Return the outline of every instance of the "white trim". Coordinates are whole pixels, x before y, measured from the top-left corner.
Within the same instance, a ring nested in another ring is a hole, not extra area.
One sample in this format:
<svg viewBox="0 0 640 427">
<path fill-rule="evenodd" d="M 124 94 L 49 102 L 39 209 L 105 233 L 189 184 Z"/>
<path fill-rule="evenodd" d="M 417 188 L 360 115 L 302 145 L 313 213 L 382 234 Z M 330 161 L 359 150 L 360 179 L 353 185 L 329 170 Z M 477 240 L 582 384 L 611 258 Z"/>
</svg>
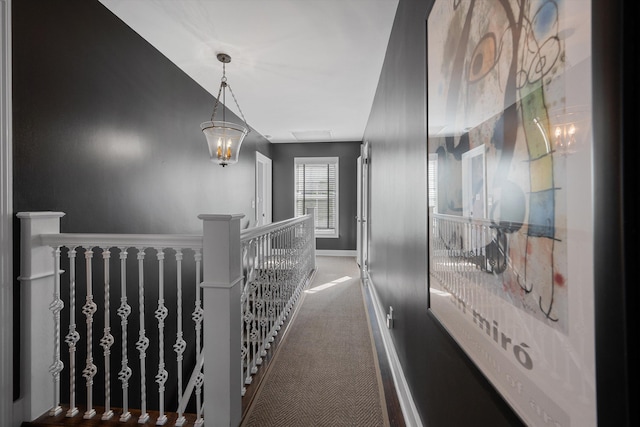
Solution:
<svg viewBox="0 0 640 427">
<path fill-rule="evenodd" d="M 357 251 L 355 250 L 320 250 L 316 249 L 316 255 L 319 256 L 337 256 L 352 257 L 356 257 L 357 255 Z"/>
<path fill-rule="evenodd" d="M 376 320 L 379 328 L 392 373 L 396 390 L 405 421 L 407 427 L 423 427 L 422 421 L 414 401 L 395 348 L 391 335 L 387 326 L 385 310 L 382 306 L 370 276 L 368 270 L 363 270 L 364 280 L 372 298 L 376 316 Z"/>
<path fill-rule="evenodd" d="M 335 156 L 331 156 L 329 157 L 294 157 L 294 164 L 334 164 L 339 165 L 339 157 Z"/>
<path fill-rule="evenodd" d="M 0 194 L 0 319 L 0 425 L 5 426 L 20 425 L 13 422 L 13 305 L 13 235 L 12 174 L 12 121 L 11 30 L 11 0 L 0 0 L 0 88 Z"/>
<path fill-rule="evenodd" d="M 315 232 L 315 236 L 316 238 L 329 239 L 336 239 L 340 238 L 339 234 L 335 233 L 327 234 L 327 232 L 324 232 L 316 229 Z"/>
</svg>

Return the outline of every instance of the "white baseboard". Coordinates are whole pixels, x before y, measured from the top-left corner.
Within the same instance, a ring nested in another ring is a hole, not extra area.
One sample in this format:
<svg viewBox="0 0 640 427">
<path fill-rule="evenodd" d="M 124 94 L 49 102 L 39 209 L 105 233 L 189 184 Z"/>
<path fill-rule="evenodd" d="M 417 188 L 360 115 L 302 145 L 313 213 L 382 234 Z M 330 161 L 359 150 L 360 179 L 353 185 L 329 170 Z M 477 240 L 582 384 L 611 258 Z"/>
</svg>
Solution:
<svg viewBox="0 0 640 427">
<path fill-rule="evenodd" d="M 407 427 L 423 427 L 422 421 L 410 391 L 401 365 L 386 322 L 386 312 L 379 299 L 375 287 L 367 270 L 364 270 L 365 281 L 373 301 L 378 327 L 380 331 L 387 356 L 391 369 L 397 394 Z"/>
<path fill-rule="evenodd" d="M 335 256 L 352 257 L 356 257 L 357 255 L 357 251 L 355 250 L 320 250 L 316 249 L 316 255 L 319 256 Z"/>
</svg>

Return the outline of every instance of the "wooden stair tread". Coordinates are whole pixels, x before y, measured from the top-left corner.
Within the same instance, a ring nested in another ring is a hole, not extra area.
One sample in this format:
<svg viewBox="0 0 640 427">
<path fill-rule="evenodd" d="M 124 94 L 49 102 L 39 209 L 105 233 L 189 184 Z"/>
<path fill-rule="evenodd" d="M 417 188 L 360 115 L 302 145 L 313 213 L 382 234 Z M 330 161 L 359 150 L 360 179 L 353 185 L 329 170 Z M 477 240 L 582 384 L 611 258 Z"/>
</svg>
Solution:
<svg viewBox="0 0 640 427">
<path fill-rule="evenodd" d="M 83 415 L 86 409 L 78 406 L 79 412 L 75 417 L 67 417 L 66 414 L 68 407 L 63 406 L 63 411 L 59 414 L 55 416 L 50 416 L 45 414 L 33 421 L 26 421 L 21 424 L 21 427 L 48 427 L 55 426 L 59 427 L 68 426 L 91 427 L 96 426 L 106 427 L 127 426 L 155 426 L 160 412 L 148 410 L 149 420 L 145 423 L 139 425 L 138 420 L 141 413 L 140 409 L 130 409 L 131 416 L 129 420 L 123 423 L 119 419 L 122 412 L 122 408 L 112 408 L 114 414 L 112 418 L 108 420 L 101 419 L 105 407 L 95 407 L 96 415 L 90 419 L 84 419 Z M 165 413 L 167 420 L 164 426 L 174 426 L 177 419 L 177 413 L 173 412 Z M 184 414 L 186 421 L 184 426 L 193 426 L 196 420 L 196 414 Z"/>
</svg>

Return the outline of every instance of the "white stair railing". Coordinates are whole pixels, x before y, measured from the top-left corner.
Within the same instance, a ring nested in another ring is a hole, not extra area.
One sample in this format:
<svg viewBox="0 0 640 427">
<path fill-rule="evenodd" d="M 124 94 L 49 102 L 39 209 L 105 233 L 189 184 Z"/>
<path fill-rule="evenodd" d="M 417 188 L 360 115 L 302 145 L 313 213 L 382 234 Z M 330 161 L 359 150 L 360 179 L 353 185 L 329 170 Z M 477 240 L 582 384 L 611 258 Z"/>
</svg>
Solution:
<svg viewBox="0 0 640 427">
<path fill-rule="evenodd" d="M 21 223 L 21 274 L 23 311 L 22 334 L 22 363 L 24 420 L 32 420 L 44 414 L 61 414 L 60 377 L 67 370 L 69 385 L 67 418 L 78 416 L 78 374 L 83 376 L 87 403 L 82 418 L 93 418 L 98 414 L 94 405 L 94 380 L 103 376 L 104 396 L 102 419 L 112 419 L 118 409 L 112 408 L 111 366 L 119 366 L 117 377 L 120 383 L 122 408 L 118 420 L 126 423 L 131 417 L 131 406 L 139 404 L 139 424 L 148 422 L 147 358 L 150 346 L 158 351 L 157 384 L 159 412 L 155 425 L 166 424 L 165 391 L 175 386 L 179 397 L 176 425 L 185 425 L 184 411 L 194 392 L 196 404 L 196 425 L 202 425 L 207 418 L 209 426 L 235 426 L 240 422 L 243 387 L 249 383 L 315 267 L 315 244 L 312 215 L 240 232 L 241 215 L 201 215 L 203 235 L 121 235 L 60 233 L 60 218 L 65 214 L 54 212 L 18 213 Z M 186 335 L 183 323 L 183 260 L 186 256 L 195 266 L 195 305 L 192 313 L 193 331 Z M 173 347 L 177 369 L 176 378 L 168 378 L 165 342 L 174 338 L 165 336 L 168 318 L 175 319 L 177 330 Z M 149 303 L 147 290 L 157 292 L 158 299 L 153 313 L 158 331 L 155 338 L 149 332 L 145 309 Z M 127 273 L 127 261 L 133 253 L 137 259 L 137 284 Z M 140 394 L 129 396 L 130 380 L 134 374 L 140 378 Z M 189 347 L 195 356 L 195 366 L 183 366 L 185 351 Z M 66 368 L 61 355 L 62 328 L 68 331 L 64 338 L 68 351 Z M 176 278 L 165 277 L 165 261 L 175 262 Z M 157 275 L 151 284 L 148 266 L 154 252 Z M 121 327 L 112 328 L 112 306 L 116 306 Z M 128 349 L 134 344 L 140 364 L 131 363 Z M 76 358 L 79 347 L 87 349 L 84 366 Z M 98 336 L 93 324 L 103 316 L 102 333 Z M 138 332 L 130 330 L 130 321 L 138 314 Z M 95 301 L 96 288 L 103 290 L 104 301 Z M 94 335 L 102 349 L 102 359 L 95 352 Z M 193 372 L 184 387 L 183 368 Z M 84 316 L 86 328 L 77 327 L 78 315 Z M 175 301 L 164 298 L 167 290 L 175 292 Z M 119 256 L 120 263 L 111 264 L 111 256 Z M 81 307 L 76 303 L 79 295 L 85 300 Z M 63 312 L 68 320 L 68 325 L 61 324 Z M 111 349 L 116 342 L 121 347 L 119 352 Z M 129 301 L 137 296 L 137 307 Z M 61 296 L 63 288 L 67 297 L 65 302 Z M 43 295 L 53 296 L 48 303 Z M 236 377 L 232 372 L 241 372 L 241 378 Z M 84 264 L 76 259 L 84 255 Z M 51 380 L 51 387 L 41 386 Z M 128 341 L 137 335 L 137 342 Z"/>
<path fill-rule="evenodd" d="M 122 408 L 119 420 L 124 423 L 131 418 L 129 389 L 132 373 L 140 374 L 140 392 L 132 403 L 141 409 L 139 423 L 148 421 L 146 363 L 150 341 L 145 318 L 145 290 L 157 285 L 158 302 L 154 313 L 157 323 L 158 372 L 155 377 L 158 387 L 159 415 L 155 422 L 159 426 L 167 421 L 164 392 L 167 379 L 164 355 L 165 321 L 170 311 L 182 316 L 182 258 L 188 251 L 195 259 L 196 269 L 201 269 L 202 249 L 202 235 L 145 235 L 69 234 L 59 233 L 59 220 L 65 214 L 52 212 L 20 213 L 22 250 L 20 279 L 22 283 L 24 308 L 26 313 L 23 324 L 23 367 L 25 420 L 32 420 L 45 413 L 56 415 L 62 411 L 60 400 L 60 374 L 68 370 L 69 382 L 68 409 L 66 416 L 74 417 L 80 413 L 77 405 L 79 372 L 84 378 L 86 409 L 81 416 L 88 419 L 96 417 L 94 380 L 103 376 L 104 394 L 102 420 L 113 419 L 112 399 L 114 392 L 111 378 L 114 373 L 120 382 Z M 170 379 L 178 387 L 182 387 L 182 354 L 187 345 L 194 347 L 201 344 L 201 339 L 187 344 L 183 337 L 182 319 L 178 317 L 177 334 L 174 347 L 178 362 L 177 378 Z M 145 272 L 150 272 L 144 265 L 147 252 L 156 254 L 157 278 L 154 283 L 145 283 Z M 60 354 L 62 334 L 61 315 L 65 310 L 69 321 L 65 338 L 69 354 L 66 368 Z M 177 275 L 176 279 L 166 280 L 164 262 L 169 251 L 176 254 Z M 127 283 L 127 261 L 131 253 L 137 254 L 138 283 Z M 119 333 L 120 356 L 118 373 L 112 372 L 113 358 L 114 333 Z M 178 300 L 165 305 L 164 290 L 169 285 L 177 289 Z M 139 368 L 129 361 L 128 347 L 134 344 L 139 353 Z M 129 318 L 135 310 L 139 316 L 139 329 L 137 334 L 129 329 Z M 120 275 L 113 277 L 109 276 L 115 266 L 110 263 L 113 254 L 119 254 Z M 121 332 L 111 326 L 112 305 L 117 307 Z M 49 305 L 53 323 L 41 308 L 44 295 L 52 295 Z M 80 344 L 86 349 L 84 364 L 80 367 L 75 357 Z M 77 307 L 78 286 L 86 286 L 83 306 Z M 103 301 L 96 301 L 97 279 L 101 281 Z M 197 270 L 195 283 L 197 299 L 201 300 L 199 284 L 201 273 Z M 42 363 L 42 354 L 51 354 L 47 349 L 53 349 L 53 362 Z M 138 295 L 137 311 L 128 304 L 128 297 Z M 86 327 L 80 329 L 76 323 L 77 314 L 84 315 Z M 103 317 L 102 330 L 98 335 L 94 325 L 99 317 Z M 61 297 L 61 285 L 68 292 L 68 301 L 63 301 Z M 46 381 L 41 372 L 46 367 L 50 380 Z M 138 335 L 137 343 L 129 343 L 129 337 Z M 64 264 L 68 272 L 61 270 L 61 260 L 66 255 Z M 78 265 L 76 258 L 83 255 L 84 263 Z M 42 387 L 44 381 L 49 384 L 52 378 L 53 387 Z M 97 344 L 102 348 L 101 356 L 96 353 Z M 61 283 L 62 277 L 68 277 L 68 281 Z M 113 289 L 119 289 L 119 295 L 113 293 Z M 185 421 L 181 413 L 178 422 Z"/>
<path fill-rule="evenodd" d="M 242 369 L 241 378 L 245 385 L 249 385 L 276 337 L 281 327 L 297 301 L 311 273 L 315 268 L 315 241 L 313 215 L 309 215 L 291 219 L 244 231 L 241 236 L 244 283 L 241 297 L 242 317 Z M 242 388 L 242 395 L 246 393 L 246 387 Z"/>
</svg>

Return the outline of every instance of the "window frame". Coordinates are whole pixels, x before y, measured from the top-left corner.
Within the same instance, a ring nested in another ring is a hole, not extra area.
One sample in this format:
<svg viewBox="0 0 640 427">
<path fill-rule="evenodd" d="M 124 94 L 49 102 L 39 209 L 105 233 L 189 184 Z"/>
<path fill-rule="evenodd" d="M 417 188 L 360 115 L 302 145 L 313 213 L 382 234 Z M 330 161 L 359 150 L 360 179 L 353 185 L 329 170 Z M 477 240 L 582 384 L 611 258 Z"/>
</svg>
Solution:
<svg viewBox="0 0 640 427">
<path fill-rule="evenodd" d="M 339 238 L 339 157 L 335 157 L 294 157 L 294 166 L 293 170 L 294 178 L 293 182 L 294 186 L 293 192 L 294 198 L 293 208 L 294 212 L 294 218 L 297 214 L 297 207 L 298 199 L 296 191 L 297 185 L 297 169 L 298 165 L 332 165 L 335 169 L 335 194 L 333 219 L 335 225 L 334 230 L 321 229 L 315 228 L 315 234 L 316 238 Z M 317 213 L 315 216 L 317 221 Z"/>
</svg>

